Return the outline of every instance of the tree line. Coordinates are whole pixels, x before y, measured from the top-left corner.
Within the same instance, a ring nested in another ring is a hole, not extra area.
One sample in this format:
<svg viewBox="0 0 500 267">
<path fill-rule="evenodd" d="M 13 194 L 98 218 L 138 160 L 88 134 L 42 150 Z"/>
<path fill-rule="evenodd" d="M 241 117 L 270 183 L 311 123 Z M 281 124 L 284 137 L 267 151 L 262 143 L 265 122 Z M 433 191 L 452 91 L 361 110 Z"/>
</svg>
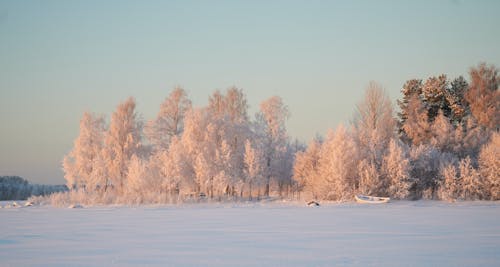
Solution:
<svg viewBox="0 0 500 267">
<path fill-rule="evenodd" d="M 27 180 L 22 178 L 18 176 L 0 176 L 0 200 L 24 200 L 32 196 L 42 196 L 49 195 L 56 192 L 64 192 L 68 190 L 65 185 L 52 185 L 30 184 Z"/>
<path fill-rule="evenodd" d="M 250 119 L 245 93 L 234 86 L 223 92 L 217 90 L 209 97 L 207 106 L 194 107 L 184 89 L 177 86 L 161 104 L 157 117 L 144 123 L 135 110 L 136 102 L 132 97 L 118 106 L 108 124 L 103 116 L 85 112 L 80 122 L 80 132 L 71 151 L 64 157 L 63 168 L 70 192 L 57 195 L 59 199 L 77 198 L 89 202 L 116 203 L 166 203 L 193 198 L 230 199 L 257 199 L 270 196 L 312 198 L 319 200 L 350 200 L 357 193 L 386 196 L 398 199 L 442 199 L 447 200 L 500 199 L 499 116 L 498 68 L 483 63 L 470 69 L 470 80 L 460 77 L 451 80 L 445 75 L 409 80 L 403 85 L 401 98 L 397 102 L 399 109 L 396 117 L 390 99 L 379 84 L 372 82 L 367 87 L 364 98 L 357 106 L 351 124 L 330 130 L 325 137 L 316 137 L 306 146 L 289 138 L 285 124 L 290 114 L 281 97 L 275 96 L 263 101 L 254 117 Z"/>
</svg>

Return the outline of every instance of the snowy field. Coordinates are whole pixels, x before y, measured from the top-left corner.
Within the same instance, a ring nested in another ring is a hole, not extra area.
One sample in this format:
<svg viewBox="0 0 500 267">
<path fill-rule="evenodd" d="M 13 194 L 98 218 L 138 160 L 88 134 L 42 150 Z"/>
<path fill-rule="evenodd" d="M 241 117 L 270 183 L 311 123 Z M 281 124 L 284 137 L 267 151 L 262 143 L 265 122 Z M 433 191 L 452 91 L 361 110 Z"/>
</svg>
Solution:
<svg viewBox="0 0 500 267">
<path fill-rule="evenodd" d="M 414 202 L 399 202 L 373 206 L 354 204 L 330 204 L 319 207 L 308 207 L 295 203 L 213 204 L 171 206 L 123 207 L 99 207 L 76 209 L 55 208 L 46 206 L 0 209 L 0 266 L 278 266 L 500 266 L 500 203 L 486 202 L 450 203 L 418 201 Z"/>
</svg>

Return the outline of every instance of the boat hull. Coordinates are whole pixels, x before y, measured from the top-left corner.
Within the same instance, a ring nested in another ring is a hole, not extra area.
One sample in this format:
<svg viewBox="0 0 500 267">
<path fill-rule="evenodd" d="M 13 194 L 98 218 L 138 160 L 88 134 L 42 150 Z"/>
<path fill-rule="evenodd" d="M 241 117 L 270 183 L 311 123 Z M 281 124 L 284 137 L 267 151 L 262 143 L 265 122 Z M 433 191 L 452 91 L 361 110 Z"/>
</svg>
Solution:
<svg viewBox="0 0 500 267">
<path fill-rule="evenodd" d="M 388 203 L 390 200 L 390 198 L 386 197 L 379 197 L 369 196 L 359 195 L 355 195 L 355 198 L 358 203 L 369 204 L 379 204 Z"/>
</svg>

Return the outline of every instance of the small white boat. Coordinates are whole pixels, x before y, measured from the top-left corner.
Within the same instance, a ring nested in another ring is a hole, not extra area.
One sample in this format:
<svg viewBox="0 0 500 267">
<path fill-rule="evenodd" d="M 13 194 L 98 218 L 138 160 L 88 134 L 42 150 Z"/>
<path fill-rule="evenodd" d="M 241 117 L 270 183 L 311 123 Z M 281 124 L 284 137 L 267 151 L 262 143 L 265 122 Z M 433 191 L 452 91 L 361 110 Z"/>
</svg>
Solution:
<svg viewBox="0 0 500 267">
<path fill-rule="evenodd" d="M 359 195 L 355 195 L 355 198 L 358 203 L 373 204 L 377 204 L 386 203 L 390 201 L 390 198 L 388 197 L 379 197 L 371 196 Z"/>
</svg>

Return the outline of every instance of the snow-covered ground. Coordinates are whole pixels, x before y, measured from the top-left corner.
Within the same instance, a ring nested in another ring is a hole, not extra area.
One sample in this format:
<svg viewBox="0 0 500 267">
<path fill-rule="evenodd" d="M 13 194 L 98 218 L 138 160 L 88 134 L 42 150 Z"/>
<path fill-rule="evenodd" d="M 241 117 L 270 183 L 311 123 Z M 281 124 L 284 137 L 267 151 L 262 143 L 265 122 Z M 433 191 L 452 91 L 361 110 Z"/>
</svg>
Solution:
<svg viewBox="0 0 500 267">
<path fill-rule="evenodd" d="M 419 201 L 415 202 L 394 202 L 386 205 L 328 204 L 317 207 L 309 207 L 294 203 L 208 204 L 172 206 L 120 207 L 97 207 L 77 209 L 68 209 L 49 207 L 0 208 L 0 266 L 222 266 L 500 266 L 500 203 L 487 202 L 449 203 Z"/>
</svg>

